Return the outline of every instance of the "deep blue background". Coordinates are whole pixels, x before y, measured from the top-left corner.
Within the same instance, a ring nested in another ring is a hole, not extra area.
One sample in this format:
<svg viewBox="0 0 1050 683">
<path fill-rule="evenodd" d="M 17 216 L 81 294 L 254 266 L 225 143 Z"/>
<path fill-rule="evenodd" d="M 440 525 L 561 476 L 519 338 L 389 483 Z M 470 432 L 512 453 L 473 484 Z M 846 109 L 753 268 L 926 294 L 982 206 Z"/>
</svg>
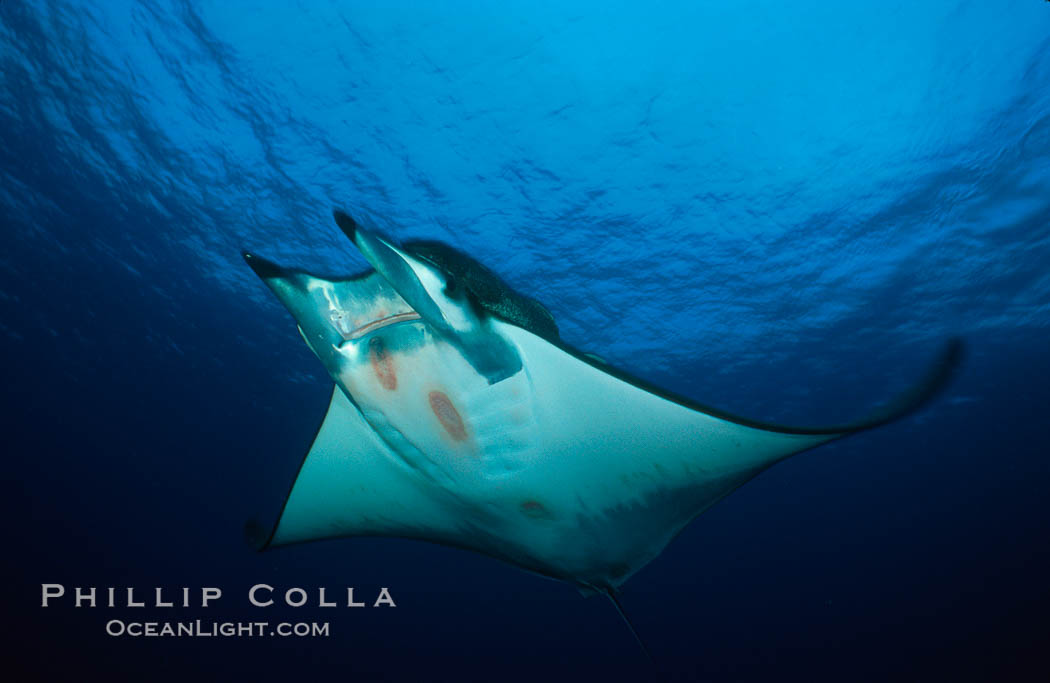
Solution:
<svg viewBox="0 0 1050 683">
<path fill-rule="evenodd" d="M 240 537 L 245 518 L 273 518 L 328 399 L 328 381 L 286 314 L 238 258 L 241 247 L 320 272 L 357 271 L 365 265 L 329 221 L 333 205 L 378 214 L 395 237 L 443 239 L 474 255 L 553 310 L 567 341 L 691 398 L 758 418 L 815 424 L 854 417 L 913 381 L 946 336 L 963 334 L 970 350 L 959 378 L 937 402 L 917 416 L 779 464 L 705 514 L 626 586 L 623 603 L 672 680 L 932 680 L 1041 679 L 1048 675 L 1050 532 L 1047 432 L 1050 389 L 1050 4 L 1043 2 L 803 3 L 649 3 L 643 11 L 590 3 L 356 3 L 4 2 L 0 2 L 0 348 L 3 360 L 5 611 L 9 665 L 50 680 L 101 672 L 113 679 L 516 680 L 638 680 L 652 671 L 609 604 L 476 555 L 404 540 L 354 539 L 253 554 Z M 102 627 L 113 616 L 156 619 L 329 620 L 329 639 L 111 639 Z M 221 586 L 226 597 L 208 611 L 39 608 L 41 582 L 89 586 Z M 282 587 L 391 587 L 397 610 L 255 610 L 247 606 L 245 590 L 258 581 Z"/>
</svg>

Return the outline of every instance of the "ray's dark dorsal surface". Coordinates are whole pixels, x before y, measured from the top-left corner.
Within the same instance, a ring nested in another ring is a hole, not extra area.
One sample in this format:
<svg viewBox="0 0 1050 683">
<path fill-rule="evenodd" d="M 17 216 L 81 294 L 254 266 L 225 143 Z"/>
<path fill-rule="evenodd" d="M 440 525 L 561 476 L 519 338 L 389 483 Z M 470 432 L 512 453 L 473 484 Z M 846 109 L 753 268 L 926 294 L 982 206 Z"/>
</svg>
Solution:
<svg viewBox="0 0 1050 683">
<path fill-rule="evenodd" d="M 471 257 L 448 245 L 436 241 L 418 240 L 406 242 L 401 246 L 405 252 L 441 271 L 446 277 L 446 294 L 455 296 L 459 287 L 471 297 L 472 303 L 480 309 L 479 313 L 497 316 L 549 340 L 557 339 L 559 335 L 553 315 L 539 302 L 510 288 L 492 271 Z M 350 240 L 354 241 L 358 227 L 354 219 L 339 209 L 332 212 L 337 225 Z"/>
<path fill-rule="evenodd" d="M 479 552 L 541 575 L 571 583 L 583 591 L 609 595 L 658 554 L 695 517 L 765 469 L 788 456 L 901 417 L 924 404 L 946 385 L 962 357 L 962 342 L 952 339 L 919 383 L 886 406 L 856 423 L 822 427 L 788 427 L 739 417 L 674 396 L 561 343 L 552 317 L 541 304 L 508 288 L 494 273 L 461 252 L 434 241 L 394 245 L 363 220 L 335 211 L 335 222 L 375 269 L 361 277 L 328 279 L 285 268 L 246 253 L 248 263 L 293 315 L 302 336 L 335 381 L 328 411 L 264 547 L 354 535 L 383 535 L 424 540 Z"/>
</svg>

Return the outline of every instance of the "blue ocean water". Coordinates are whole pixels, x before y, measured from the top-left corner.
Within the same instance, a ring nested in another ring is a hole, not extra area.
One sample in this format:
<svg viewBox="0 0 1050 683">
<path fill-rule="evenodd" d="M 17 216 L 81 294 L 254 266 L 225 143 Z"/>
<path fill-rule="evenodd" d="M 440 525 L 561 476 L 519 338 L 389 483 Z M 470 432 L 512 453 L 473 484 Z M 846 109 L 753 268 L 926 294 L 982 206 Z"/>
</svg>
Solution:
<svg viewBox="0 0 1050 683">
<path fill-rule="evenodd" d="M 1050 3 L 1033 1 L 896 3 L 683 3 L 68 2 L 3 0 L 0 5 L 0 337 L 4 370 L 6 616 L 11 661 L 28 679 L 63 680 L 96 672 L 115 680 L 304 678 L 372 681 L 645 679 L 654 672 L 609 603 L 468 552 L 403 540 L 356 538 L 254 554 L 241 538 L 246 518 L 274 519 L 327 402 L 330 382 L 283 309 L 239 258 L 242 248 L 318 272 L 357 272 L 367 265 L 330 221 L 334 206 L 379 216 L 396 239 L 436 238 L 469 253 L 552 310 L 566 341 L 686 397 L 752 417 L 790 423 L 828 423 L 854 418 L 913 382 L 948 336 L 962 335 L 969 351 L 957 381 L 921 414 L 780 463 L 707 512 L 625 586 L 622 602 L 668 680 L 1040 680 L 1047 675 L 1050 467 L 1045 446 L 1050 374 Z M 330 621 L 328 638 L 115 638 L 104 631 L 112 618 Z M 40 583 L 108 587 L 222 587 L 225 597 L 211 608 L 41 608 Z M 397 609 L 251 608 L 245 594 L 254 583 L 366 594 L 390 587 Z"/>
</svg>

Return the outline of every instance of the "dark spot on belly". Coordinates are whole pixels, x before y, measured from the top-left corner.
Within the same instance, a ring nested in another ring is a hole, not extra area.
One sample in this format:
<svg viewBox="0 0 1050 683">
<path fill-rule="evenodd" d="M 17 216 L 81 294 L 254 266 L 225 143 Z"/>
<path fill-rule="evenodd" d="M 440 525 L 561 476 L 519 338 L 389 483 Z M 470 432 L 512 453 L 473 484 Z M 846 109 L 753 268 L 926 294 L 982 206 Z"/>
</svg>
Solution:
<svg viewBox="0 0 1050 683">
<path fill-rule="evenodd" d="M 447 395 L 439 391 L 433 391 L 429 393 L 429 402 L 432 410 L 446 431 L 454 440 L 459 441 L 465 440 L 467 435 L 463 421 L 455 407 Z"/>
<path fill-rule="evenodd" d="M 529 517 L 539 519 L 548 519 L 553 518 L 551 514 L 540 502 L 533 500 L 525 500 L 520 506 L 522 512 Z"/>
<path fill-rule="evenodd" d="M 372 366 L 378 380 L 383 387 L 388 390 L 395 390 L 397 387 L 397 378 L 394 363 L 392 358 L 386 349 L 385 344 L 381 337 L 373 337 L 369 342 L 369 354 Z"/>
</svg>

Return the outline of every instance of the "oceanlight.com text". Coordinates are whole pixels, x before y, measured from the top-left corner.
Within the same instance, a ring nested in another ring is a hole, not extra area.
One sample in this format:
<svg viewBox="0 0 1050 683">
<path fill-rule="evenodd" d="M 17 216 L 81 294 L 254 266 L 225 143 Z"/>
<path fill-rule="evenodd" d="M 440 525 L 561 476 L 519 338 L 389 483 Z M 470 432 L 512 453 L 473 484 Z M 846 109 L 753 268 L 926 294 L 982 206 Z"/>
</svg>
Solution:
<svg viewBox="0 0 1050 683">
<path fill-rule="evenodd" d="M 107 622 L 105 626 L 106 633 L 113 637 L 258 637 L 262 636 L 295 637 L 328 637 L 330 633 L 329 622 L 298 622 L 294 623 L 284 622 L 275 623 L 267 622 L 217 622 L 200 620 L 152 622 L 124 621 L 116 618 Z"/>
</svg>

